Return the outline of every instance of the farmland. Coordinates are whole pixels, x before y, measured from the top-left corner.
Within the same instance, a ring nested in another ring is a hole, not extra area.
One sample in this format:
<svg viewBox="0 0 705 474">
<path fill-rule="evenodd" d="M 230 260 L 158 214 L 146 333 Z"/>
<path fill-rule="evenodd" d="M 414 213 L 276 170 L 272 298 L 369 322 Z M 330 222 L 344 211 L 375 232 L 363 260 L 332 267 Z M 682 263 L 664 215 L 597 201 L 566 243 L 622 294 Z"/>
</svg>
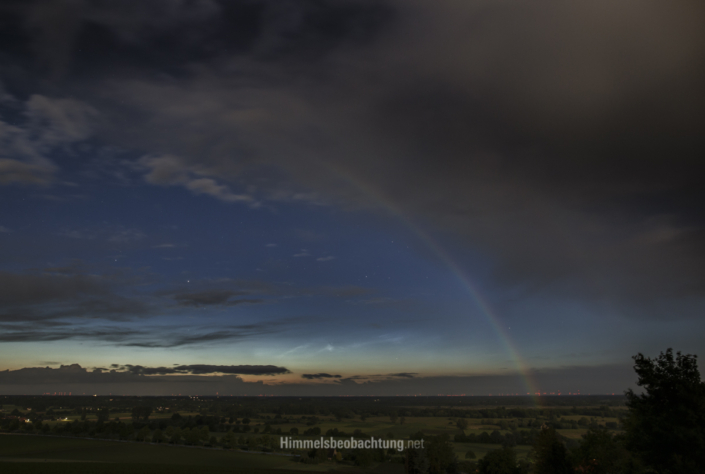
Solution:
<svg viewBox="0 0 705 474">
<path fill-rule="evenodd" d="M 364 457 L 356 450 L 341 450 L 337 455 L 314 450 L 282 449 L 280 439 L 388 439 L 442 439 L 458 460 L 471 463 L 502 447 L 511 447 L 519 460 L 530 458 L 534 441 L 542 427 L 551 427 L 567 445 L 575 444 L 591 428 L 619 432 L 619 417 L 624 411 L 622 397 L 545 398 L 539 408 L 521 397 L 459 397 L 323 398 L 315 399 L 223 397 L 68 397 L 4 397 L 0 417 L 0 462 L 13 462 L 13 472 L 42 472 L 51 463 L 51 472 L 148 472 L 152 474 L 167 470 L 171 473 L 189 472 L 206 467 L 212 472 L 330 472 L 404 472 L 405 453 L 394 450 L 378 450 Z"/>
</svg>

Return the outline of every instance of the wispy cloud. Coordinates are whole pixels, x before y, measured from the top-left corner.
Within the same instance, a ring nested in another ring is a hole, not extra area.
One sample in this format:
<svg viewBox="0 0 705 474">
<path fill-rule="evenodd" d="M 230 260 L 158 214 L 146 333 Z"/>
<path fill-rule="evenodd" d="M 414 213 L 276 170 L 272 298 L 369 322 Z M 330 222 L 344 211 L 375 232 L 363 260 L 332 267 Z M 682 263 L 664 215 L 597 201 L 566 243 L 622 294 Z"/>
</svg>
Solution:
<svg viewBox="0 0 705 474">
<path fill-rule="evenodd" d="M 81 101 L 73 99 L 55 99 L 39 94 L 32 94 L 25 103 L 12 97 L 3 90 L 3 96 L 10 99 L 2 101 L 14 105 L 20 112 L 12 124 L 0 118 L 0 185 L 14 183 L 18 184 L 46 186 L 54 181 L 58 168 L 48 156 L 53 150 L 62 149 L 70 154 L 73 146 L 87 139 L 92 135 L 95 121 L 99 114 L 95 108 Z"/>
<path fill-rule="evenodd" d="M 195 194 L 204 194 L 226 202 L 240 202 L 248 204 L 252 207 L 256 207 L 260 205 L 251 195 L 233 193 L 228 186 L 217 181 L 214 174 L 205 167 L 189 164 L 178 156 L 167 154 L 160 155 L 148 155 L 139 160 L 139 165 L 148 172 L 143 178 L 150 183 L 165 186 L 182 186 Z"/>
<path fill-rule="evenodd" d="M 248 340 L 262 336 L 275 334 L 285 330 L 285 326 L 292 322 L 287 320 L 228 326 L 215 330 L 204 328 L 198 328 L 194 330 L 167 333 L 158 338 L 151 334 L 143 334 L 138 338 L 123 342 L 119 345 L 133 347 L 158 348 L 170 348 L 188 346 L 198 346 L 218 344 L 227 342 L 231 343 Z"/>
<path fill-rule="evenodd" d="M 216 330 L 209 328 L 176 328 L 153 327 L 145 329 L 136 329 L 119 326 L 110 326 L 90 327 L 58 322 L 57 324 L 31 323 L 8 323 L 0 324 L 0 342 L 42 342 L 66 340 L 81 340 L 126 347 L 167 348 L 210 345 L 228 342 L 232 343 L 281 332 L 292 321 L 287 320 L 230 326 L 226 326 Z"/>
<path fill-rule="evenodd" d="M 108 237 L 107 241 L 111 243 L 125 243 L 137 241 L 142 239 L 146 237 L 146 234 L 139 230 L 135 229 L 125 229 L 123 230 L 119 230 L 112 235 Z"/>
<path fill-rule="evenodd" d="M 115 292 L 115 287 L 122 287 L 139 280 L 135 275 L 107 274 L 90 273 L 79 265 L 46 268 L 44 272 L 22 273 L 0 272 L 0 322 L 14 322 L 52 320 L 64 318 L 83 319 L 127 320 L 156 313 L 157 309 L 150 300 L 143 297 L 121 295 Z"/>
<path fill-rule="evenodd" d="M 309 344 L 304 344 L 293 348 L 283 353 L 278 355 L 279 358 L 288 356 L 294 353 L 307 348 L 311 345 Z"/>
<path fill-rule="evenodd" d="M 220 290 L 215 289 L 213 290 L 207 290 L 199 292 L 181 293 L 176 294 L 172 297 L 182 306 L 192 306 L 196 307 L 203 306 L 232 306 L 244 304 L 254 304 L 263 303 L 265 300 L 252 298 L 246 299 L 231 299 L 236 296 L 250 295 L 250 292 L 246 291 Z"/>
<path fill-rule="evenodd" d="M 122 244 L 134 242 L 144 239 L 147 235 L 139 229 L 133 228 L 128 228 L 118 225 L 97 225 L 83 228 L 64 228 L 59 230 L 56 235 L 67 238 L 83 240 L 91 240 L 100 239 L 112 244 Z"/>
</svg>

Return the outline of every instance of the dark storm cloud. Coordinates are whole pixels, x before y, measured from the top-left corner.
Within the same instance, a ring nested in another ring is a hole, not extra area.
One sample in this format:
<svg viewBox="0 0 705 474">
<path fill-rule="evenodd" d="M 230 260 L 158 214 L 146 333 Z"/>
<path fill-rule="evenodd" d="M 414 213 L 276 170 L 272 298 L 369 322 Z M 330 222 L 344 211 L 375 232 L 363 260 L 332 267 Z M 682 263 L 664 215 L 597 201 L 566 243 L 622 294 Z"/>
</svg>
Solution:
<svg viewBox="0 0 705 474">
<path fill-rule="evenodd" d="M 37 110 L 41 142 L 30 137 L 31 120 L 3 135 L 15 155 L 0 158 L 0 182 L 47 182 L 56 170 L 37 146 L 65 147 L 92 135 L 143 155 L 133 166 L 152 185 L 177 186 L 227 202 L 273 206 L 282 200 L 339 205 L 351 209 L 389 207 L 438 234 L 461 255 L 468 248 L 492 261 L 492 280 L 518 299 L 540 294 L 587 301 L 640 317 L 700 317 L 705 295 L 705 254 L 702 218 L 705 128 L 705 6 L 694 2 L 595 1 L 590 3 L 409 1 L 393 2 L 128 2 L 125 6 L 56 2 L 18 2 L 5 5 L 8 36 L 2 40 L 1 79 L 24 110 Z M 33 78 L 42 69 L 60 80 L 50 86 Z M 85 120 L 99 112 L 99 124 Z"/>
<path fill-rule="evenodd" d="M 358 1 L 319 2 L 314 0 L 270 2 L 262 0 L 240 0 L 232 1 L 200 0 L 195 2 L 154 0 L 121 2 L 121 6 L 69 1 L 46 2 L 38 1 L 6 3 L 2 8 L 6 21 L 4 25 L 8 31 L 3 47 L 14 59 L 26 67 L 50 72 L 55 79 L 70 74 L 106 73 L 118 69 L 123 76 L 138 75 L 146 69 L 158 69 L 167 74 L 176 76 L 190 73 L 188 65 L 204 61 L 209 62 L 227 55 L 251 55 L 261 61 L 286 60 L 292 56 L 314 60 L 347 43 L 365 43 L 375 36 L 393 11 L 382 2 Z M 34 62 L 23 61 L 29 51 L 34 51 Z"/>
<path fill-rule="evenodd" d="M 333 375 L 326 373 L 317 373 L 315 374 L 302 374 L 302 378 L 310 380 L 320 379 L 333 378 L 337 379 L 341 378 L 341 375 Z"/>
</svg>

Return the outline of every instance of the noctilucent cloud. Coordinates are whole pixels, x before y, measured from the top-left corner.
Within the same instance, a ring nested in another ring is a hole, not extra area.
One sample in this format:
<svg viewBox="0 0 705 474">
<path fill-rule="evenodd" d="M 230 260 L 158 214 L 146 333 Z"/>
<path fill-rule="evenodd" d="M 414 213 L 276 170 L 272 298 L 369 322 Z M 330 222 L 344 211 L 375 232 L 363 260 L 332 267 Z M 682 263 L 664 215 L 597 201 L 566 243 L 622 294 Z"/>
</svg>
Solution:
<svg viewBox="0 0 705 474">
<path fill-rule="evenodd" d="M 635 383 L 630 357 L 640 352 L 653 357 L 666 348 L 703 355 L 705 295 L 704 150 L 705 135 L 705 6 L 689 2 L 600 1 L 574 5 L 403 0 L 138 2 L 113 4 L 58 1 L 3 2 L 0 16 L 0 393 L 309 395 L 442 395 L 621 393 Z"/>
</svg>

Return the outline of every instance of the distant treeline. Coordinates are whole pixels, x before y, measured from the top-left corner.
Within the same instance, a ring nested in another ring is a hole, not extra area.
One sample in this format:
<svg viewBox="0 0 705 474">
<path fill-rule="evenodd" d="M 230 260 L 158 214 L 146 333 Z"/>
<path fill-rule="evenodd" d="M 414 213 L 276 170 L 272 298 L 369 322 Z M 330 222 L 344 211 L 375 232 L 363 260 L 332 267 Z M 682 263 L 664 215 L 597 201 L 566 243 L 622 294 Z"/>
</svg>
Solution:
<svg viewBox="0 0 705 474">
<path fill-rule="evenodd" d="M 76 414 L 85 411 L 92 413 L 104 408 L 114 412 L 131 412 L 136 407 L 151 408 L 152 412 L 195 412 L 207 415 L 231 418 L 254 418 L 264 414 L 278 414 L 277 423 L 286 423 L 286 416 L 333 416 L 340 420 L 358 417 L 385 416 L 475 418 L 534 418 L 538 416 L 551 417 L 577 415 L 589 417 L 615 417 L 622 413 L 625 400 L 623 396 L 595 396 L 541 397 L 542 407 L 531 407 L 533 399 L 526 397 L 333 397 L 307 398 L 271 397 L 198 397 L 130 397 L 56 396 L 0 396 L 0 403 L 22 407 L 32 411 L 54 415 Z"/>
</svg>

